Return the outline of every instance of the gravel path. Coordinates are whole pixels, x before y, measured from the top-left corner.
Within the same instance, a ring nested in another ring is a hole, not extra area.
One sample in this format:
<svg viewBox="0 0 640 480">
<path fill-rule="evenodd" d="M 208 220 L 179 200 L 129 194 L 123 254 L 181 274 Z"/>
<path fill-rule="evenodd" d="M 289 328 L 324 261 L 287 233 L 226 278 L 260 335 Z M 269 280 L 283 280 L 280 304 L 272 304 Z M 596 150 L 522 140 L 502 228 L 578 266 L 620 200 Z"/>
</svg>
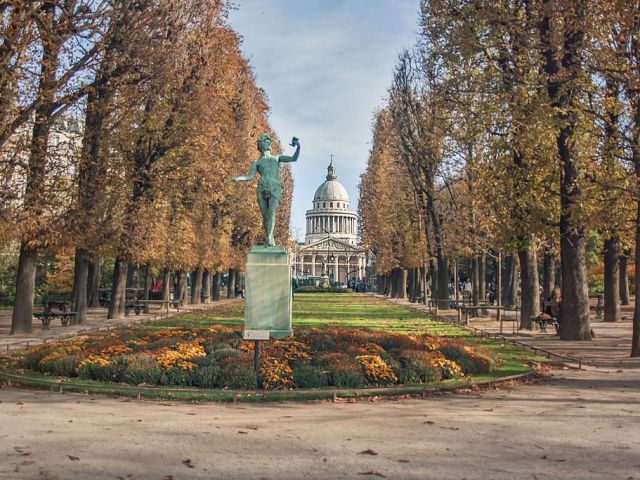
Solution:
<svg viewBox="0 0 640 480">
<path fill-rule="evenodd" d="M 0 479 L 169 479 L 250 478 L 283 479 L 313 478 L 478 479 L 640 479 L 640 370 L 557 370 L 550 379 L 514 388 L 407 400 L 348 403 L 300 403 L 265 405 L 226 405 L 124 400 L 104 397 L 6 388 L 0 390 Z"/>
<path fill-rule="evenodd" d="M 263 405 L 191 404 L 162 401 L 145 401 L 0 387 L 0 479 L 146 479 L 167 480 L 190 479 L 355 479 L 378 478 L 403 479 L 600 479 L 640 480 L 640 359 L 626 359 L 629 321 L 604 330 L 595 343 L 561 342 L 549 335 L 531 335 L 528 342 L 586 358 L 586 370 L 557 370 L 539 382 L 491 390 L 433 396 L 433 398 L 330 403 L 292 403 Z"/>
</svg>

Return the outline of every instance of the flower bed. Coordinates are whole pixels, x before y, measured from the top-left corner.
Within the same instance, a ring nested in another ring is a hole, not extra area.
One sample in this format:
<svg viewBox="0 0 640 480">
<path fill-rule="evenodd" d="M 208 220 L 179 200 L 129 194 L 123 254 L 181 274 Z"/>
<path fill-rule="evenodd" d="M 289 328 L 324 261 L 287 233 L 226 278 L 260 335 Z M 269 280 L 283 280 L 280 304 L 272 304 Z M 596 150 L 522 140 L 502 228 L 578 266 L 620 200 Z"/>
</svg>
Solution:
<svg viewBox="0 0 640 480">
<path fill-rule="evenodd" d="M 254 389 L 258 381 L 266 389 L 316 388 L 321 387 L 354 388 L 400 384 L 426 383 L 490 372 L 498 365 L 498 357 L 491 351 L 481 346 L 465 342 L 426 335 L 410 335 L 353 329 L 320 329 L 306 328 L 296 329 L 296 337 L 263 343 L 260 367 L 257 377 L 253 367 L 253 342 L 242 341 L 242 327 L 215 326 L 195 329 L 138 327 L 76 338 L 72 340 L 45 344 L 23 353 L 17 362 L 20 368 L 59 377 L 79 377 L 83 379 L 134 385 L 243 389 Z"/>
</svg>

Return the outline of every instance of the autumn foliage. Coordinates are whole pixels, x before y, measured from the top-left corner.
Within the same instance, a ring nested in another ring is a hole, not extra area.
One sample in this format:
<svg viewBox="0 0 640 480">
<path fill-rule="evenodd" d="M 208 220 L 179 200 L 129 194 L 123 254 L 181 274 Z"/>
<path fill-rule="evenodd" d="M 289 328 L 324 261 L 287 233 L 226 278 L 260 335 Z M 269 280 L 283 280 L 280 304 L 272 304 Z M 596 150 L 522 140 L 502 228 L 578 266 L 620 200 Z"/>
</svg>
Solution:
<svg viewBox="0 0 640 480">
<path fill-rule="evenodd" d="M 12 332 L 30 331 L 36 269 L 42 268 L 41 258 L 54 259 L 61 255 L 74 265 L 74 307 L 82 323 L 88 302 L 95 298 L 90 275 L 98 275 L 102 259 L 115 259 L 114 302 L 110 316 L 122 315 L 121 295 L 128 268 L 139 268 L 159 277 L 170 271 L 199 271 L 203 279 L 230 268 L 242 270 L 248 248 L 262 236 L 253 185 L 233 185 L 229 177 L 245 173 L 258 154 L 255 140 L 263 131 L 278 139 L 269 126 L 267 94 L 257 86 L 252 68 L 240 52 L 241 37 L 226 23 L 230 4 L 221 0 L 126 0 L 118 2 L 104 1 L 23 1 L 2 3 L 0 28 L 4 41 L 0 49 L 0 145 L 1 149 L 0 240 L 3 246 L 20 244 L 20 255 Z M 280 243 L 287 243 L 292 182 L 287 166 L 282 170 L 284 190 L 276 234 Z"/>
</svg>

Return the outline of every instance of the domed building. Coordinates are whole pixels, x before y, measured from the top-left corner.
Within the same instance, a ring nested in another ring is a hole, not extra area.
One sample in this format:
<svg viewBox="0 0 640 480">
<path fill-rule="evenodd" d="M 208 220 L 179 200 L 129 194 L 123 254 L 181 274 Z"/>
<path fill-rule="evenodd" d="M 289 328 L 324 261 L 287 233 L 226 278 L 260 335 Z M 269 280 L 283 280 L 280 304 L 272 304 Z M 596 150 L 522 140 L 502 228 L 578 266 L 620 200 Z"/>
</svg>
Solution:
<svg viewBox="0 0 640 480">
<path fill-rule="evenodd" d="M 317 189 L 313 198 L 313 209 L 306 211 L 306 229 L 305 242 L 297 245 L 294 267 L 294 276 L 328 277 L 330 282 L 346 284 L 354 280 L 361 280 L 365 277 L 366 251 L 357 242 L 357 213 L 351 210 L 349 196 L 343 185 L 337 181 L 336 170 L 331 160 L 326 179 Z"/>
</svg>

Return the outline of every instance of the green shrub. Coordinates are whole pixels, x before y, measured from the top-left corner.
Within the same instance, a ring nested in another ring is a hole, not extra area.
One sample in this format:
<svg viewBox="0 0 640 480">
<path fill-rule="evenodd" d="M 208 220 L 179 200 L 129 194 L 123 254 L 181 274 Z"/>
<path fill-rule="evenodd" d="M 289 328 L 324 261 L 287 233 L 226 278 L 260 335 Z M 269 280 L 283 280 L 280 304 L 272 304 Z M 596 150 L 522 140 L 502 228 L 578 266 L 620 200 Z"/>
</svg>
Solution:
<svg viewBox="0 0 640 480">
<path fill-rule="evenodd" d="M 210 357 L 210 362 L 218 364 L 234 363 L 240 361 L 241 358 L 247 355 L 242 352 L 233 348 L 226 348 L 212 351 L 207 357 Z"/>
<path fill-rule="evenodd" d="M 23 365 L 28 369 L 36 371 L 40 371 L 40 366 L 39 364 L 42 359 L 52 351 L 47 348 L 43 349 L 40 349 L 29 352 L 23 359 Z"/>
<path fill-rule="evenodd" d="M 293 381 L 297 388 L 317 388 L 327 386 L 329 383 L 329 376 L 327 371 L 307 363 L 298 362 L 293 365 Z"/>
<path fill-rule="evenodd" d="M 396 374 L 400 383 L 424 383 L 440 381 L 442 378 L 443 370 L 435 366 L 433 361 L 439 354 L 435 355 L 431 352 L 420 350 L 406 350 L 398 353 L 398 358 Z"/>
<path fill-rule="evenodd" d="M 407 384 L 416 383 L 423 383 L 436 382 L 442 379 L 442 371 L 429 365 L 422 364 L 418 362 L 408 362 L 394 370 L 398 379 L 399 383 Z"/>
<path fill-rule="evenodd" d="M 74 377 L 78 375 L 77 370 L 80 359 L 76 356 L 67 356 L 65 357 L 59 358 L 40 364 L 40 370 L 45 373 L 49 373 L 53 376 L 57 376 Z"/>
<path fill-rule="evenodd" d="M 341 388 L 360 388 L 366 386 L 366 379 L 364 374 L 359 366 L 348 363 L 338 362 L 328 367 L 330 382 L 331 385 Z"/>
<path fill-rule="evenodd" d="M 123 374 L 123 380 L 127 383 L 133 385 L 147 384 L 148 385 L 158 385 L 163 372 L 162 367 L 157 363 L 156 358 L 152 355 L 139 354 L 135 355 L 127 355 L 125 358 L 127 364 Z"/>
<path fill-rule="evenodd" d="M 115 357 L 106 365 L 102 365 L 95 363 L 86 363 L 81 365 L 78 369 L 79 376 L 84 379 L 88 379 L 107 382 L 119 382 L 123 381 L 123 375 L 128 363 L 121 357 Z"/>
<path fill-rule="evenodd" d="M 206 353 L 209 355 L 213 354 L 214 352 L 223 351 L 234 350 L 232 346 L 231 345 L 227 343 L 218 342 L 216 343 L 206 344 L 204 347 Z"/>
<path fill-rule="evenodd" d="M 177 367 L 173 367 L 173 368 L 163 373 L 160 379 L 160 384 L 170 386 L 187 387 L 194 386 L 196 382 L 195 377 L 195 373 L 196 369 L 191 370 L 185 369 L 181 369 Z"/>
<path fill-rule="evenodd" d="M 456 362 L 460 367 L 462 371 L 465 375 L 472 375 L 490 372 L 496 368 L 499 360 L 496 354 L 489 350 L 480 346 L 473 346 L 453 342 L 439 347 L 440 352 L 444 355 L 446 359 Z"/>
<path fill-rule="evenodd" d="M 194 387 L 195 386 L 202 388 L 214 388 L 220 385 L 220 368 L 216 365 L 210 365 L 198 368 L 192 375 Z"/>
<path fill-rule="evenodd" d="M 257 376 L 251 364 L 242 362 L 240 363 L 229 363 L 221 368 L 219 380 L 221 387 L 227 387 L 231 389 L 255 389 L 257 382 Z"/>
</svg>

